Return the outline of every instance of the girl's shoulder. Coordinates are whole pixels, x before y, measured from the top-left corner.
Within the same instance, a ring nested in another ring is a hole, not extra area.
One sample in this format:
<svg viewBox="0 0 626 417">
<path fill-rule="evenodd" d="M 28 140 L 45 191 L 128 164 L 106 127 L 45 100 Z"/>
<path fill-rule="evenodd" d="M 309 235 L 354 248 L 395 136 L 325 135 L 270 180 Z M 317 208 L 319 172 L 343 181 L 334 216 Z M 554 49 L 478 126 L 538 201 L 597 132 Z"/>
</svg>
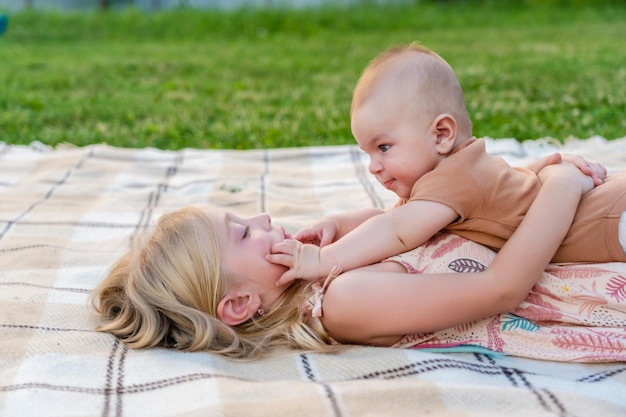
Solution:
<svg viewBox="0 0 626 417">
<path fill-rule="evenodd" d="M 386 310 L 386 303 L 394 299 L 384 292 L 389 291 L 393 292 L 393 282 L 385 282 L 385 277 L 407 276 L 406 270 L 401 264 L 393 262 L 385 262 L 349 271 L 338 276 L 329 284 L 323 297 L 322 312 L 320 319 L 324 328 L 331 337 L 341 343 L 348 344 L 359 344 L 385 346 L 390 346 L 398 341 L 399 335 L 381 336 L 380 326 L 377 322 L 384 320 L 379 312 Z"/>
</svg>

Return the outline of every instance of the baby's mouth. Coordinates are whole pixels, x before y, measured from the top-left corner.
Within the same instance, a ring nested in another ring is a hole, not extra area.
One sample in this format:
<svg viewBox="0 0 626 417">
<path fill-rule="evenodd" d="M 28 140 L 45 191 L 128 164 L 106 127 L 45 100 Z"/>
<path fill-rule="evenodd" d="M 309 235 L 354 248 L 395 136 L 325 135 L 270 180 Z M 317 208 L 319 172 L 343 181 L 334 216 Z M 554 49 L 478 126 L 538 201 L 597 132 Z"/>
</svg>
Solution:
<svg viewBox="0 0 626 417">
<path fill-rule="evenodd" d="M 392 186 L 395 180 L 393 179 L 389 179 L 391 180 L 384 181 L 382 184 L 385 188 L 389 190 Z"/>
</svg>

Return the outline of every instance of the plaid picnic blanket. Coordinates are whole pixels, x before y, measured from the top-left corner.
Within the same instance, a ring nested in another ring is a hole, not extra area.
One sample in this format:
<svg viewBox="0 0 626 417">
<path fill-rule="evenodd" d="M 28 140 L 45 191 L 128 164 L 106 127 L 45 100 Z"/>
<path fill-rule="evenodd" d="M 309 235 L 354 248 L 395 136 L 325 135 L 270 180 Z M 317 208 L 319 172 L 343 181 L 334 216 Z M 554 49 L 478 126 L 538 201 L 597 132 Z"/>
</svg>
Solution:
<svg viewBox="0 0 626 417">
<path fill-rule="evenodd" d="M 497 355 L 478 351 L 437 352 L 411 349 L 358 347 L 333 355 L 289 352 L 251 362 L 236 362 L 207 353 L 184 353 L 164 349 L 130 350 L 110 335 L 94 332 L 95 320 L 86 306 L 89 294 L 115 260 L 128 248 L 130 237 L 156 220 L 163 213 L 190 203 L 209 203 L 228 208 L 243 216 L 265 211 L 292 232 L 326 214 L 367 206 L 386 207 L 395 202 L 395 196 L 383 189 L 367 172 L 367 157 L 355 146 L 314 147 L 241 151 L 187 149 L 179 151 L 116 148 L 103 145 L 52 148 L 36 143 L 24 147 L 0 143 L 0 416 L 345 416 L 606 416 L 626 416 L 626 362 L 568 363 Z M 564 146 L 549 140 L 519 143 L 510 139 L 488 140 L 487 150 L 521 166 L 554 150 L 577 153 L 604 164 L 612 171 L 626 169 L 626 138 L 609 141 L 598 138 L 568 141 Z"/>
</svg>

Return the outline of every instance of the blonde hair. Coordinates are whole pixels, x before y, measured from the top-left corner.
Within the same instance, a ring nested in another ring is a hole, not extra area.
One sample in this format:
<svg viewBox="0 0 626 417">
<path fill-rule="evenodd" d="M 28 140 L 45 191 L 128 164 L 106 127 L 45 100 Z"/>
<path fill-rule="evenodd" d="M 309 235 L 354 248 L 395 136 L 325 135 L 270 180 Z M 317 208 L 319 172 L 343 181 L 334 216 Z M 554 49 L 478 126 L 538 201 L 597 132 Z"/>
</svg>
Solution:
<svg viewBox="0 0 626 417">
<path fill-rule="evenodd" d="M 188 351 L 206 350 L 233 358 L 255 358 L 276 347 L 326 351 L 332 350 L 331 340 L 319 322 L 304 315 L 300 307 L 311 292 L 306 282 L 297 281 L 289 287 L 263 316 L 253 318 L 237 326 L 231 327 L 220 321 L 217 315 L 217 306 L 225 293 L 230 279 L 221 268 L 219 243 L 213 230 L 213 219 L 198 207 L 190 206 L 162 216 L 153 232 L 141 243 L 132 248 L 116 262 L 108 274 L 92 294 L 92 306 L 102 321 L 97 330 L 111 333 L 132 348 L 144 348 L 156 346 L 165 346 Z"/>
<path fill-rule="evenodd" d="M 472 137 L 472 123 L 467 110 L 463 91 L 453 69 L 440 55 L 429 49 L 416 43 L 393 47 L 376 56 L 364 70 L 354 89 L 350 113 L 351 115 L 376 92 L 380 89 L 394 89 L 403 104 L 409 103 L 416 107 L 416 117 L 430 117 L 429 122 L 438 115 L 444 113 L 450 114 L 456 119 L 460 135 L 468 137 Z"/>
</svg>

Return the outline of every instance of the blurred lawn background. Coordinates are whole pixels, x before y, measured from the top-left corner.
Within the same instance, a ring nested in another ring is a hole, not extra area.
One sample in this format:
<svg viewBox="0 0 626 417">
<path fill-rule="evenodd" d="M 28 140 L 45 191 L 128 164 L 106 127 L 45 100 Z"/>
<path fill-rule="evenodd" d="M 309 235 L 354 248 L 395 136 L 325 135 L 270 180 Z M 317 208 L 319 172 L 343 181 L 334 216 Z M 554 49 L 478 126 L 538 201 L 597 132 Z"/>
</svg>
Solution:
<svg viewBox="0 0 626 417">
<path fill-rule="evenodd" d="M 389 6 L 370 4 L 338 8 L 330 6 L 313 9 L 251 9 L 230 11 L 185 9 L 153 13 L 131 10 L 85 13 L 21 12 L 10 15 L 8 31 L 0 37 L 0 142 L 27 144 L 36 140 L 52 146 L 65 142 L 80 145 L 104 142 L 114 146 L 177 149 L 188 147 L 241 149 L 354 143 L 348 122 L 351 93 L 358 76 L 370 59 L 389 46 L 418 41 L 440 53 L 455 69 L 463 87 L 477 136 L 512 137 L 522 140 L 549 136 L 562 140 L 571 136 L 581 138 L 597 135 L 610 139 L 626 136 L 626 2 L 622 1 L 448 1 Z"/>
</svg>

